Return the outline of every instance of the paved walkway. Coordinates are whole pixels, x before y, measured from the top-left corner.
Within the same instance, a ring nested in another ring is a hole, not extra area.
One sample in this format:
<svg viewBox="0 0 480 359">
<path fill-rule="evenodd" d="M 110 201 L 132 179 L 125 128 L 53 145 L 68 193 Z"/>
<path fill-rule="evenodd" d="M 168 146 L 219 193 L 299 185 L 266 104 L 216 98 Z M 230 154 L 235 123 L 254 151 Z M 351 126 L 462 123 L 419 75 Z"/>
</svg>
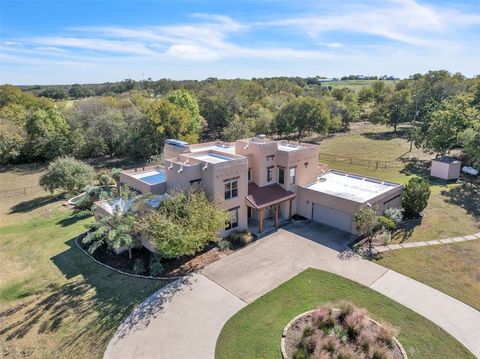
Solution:
<svg viewBox="0 0 480 359">
<path fill-rule="evenodd" d="M 449 238 L 437 240 L 424 241 L 420 242 L 411 242 L 396 244 L 392 244 L 375 246 L 373 249 L 380 253 L 392 250 L 419 247 L 435 245 L 446 244 L 460 242 L 469 241 L 473 240 L 480 239 L 480 232 L 470 235 Z"/>
<path fill-rule="evenodd" d="M 206 267 L 203 271 L 173 284 L 154 294 L 130 315 L 118 330 L 105 352 L 105 358 L 190 358 L 209 359 L 214 358 L 216 340 L 225 322 L 240 309 L 305 269 L 311 267 L 334 273 L 353 280 L 377 291 L 416 311 L 449 332 L 476 355 L 480 358 L 480 312 L 461 302 L 425 285 L 374 263 L 362 259 L 345 249 L 350 239 L 342 232 L 313 223 L 294 223 L 244 249 Z"/>
</svg>

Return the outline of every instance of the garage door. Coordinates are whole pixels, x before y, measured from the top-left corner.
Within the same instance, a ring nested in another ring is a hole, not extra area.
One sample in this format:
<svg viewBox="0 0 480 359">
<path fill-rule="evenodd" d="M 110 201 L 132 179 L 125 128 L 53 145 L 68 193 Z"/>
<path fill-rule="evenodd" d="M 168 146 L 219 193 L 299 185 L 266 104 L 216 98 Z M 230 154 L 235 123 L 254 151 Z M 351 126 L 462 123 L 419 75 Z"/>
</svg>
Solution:
<svg viewBox="0 0 480 359">
<path fill-rule="evenodd" d="M 312 205 L 312 220 L 316 222 L 322 223 L 340 229 L 344 231 L 351 232 L 352 224 L 352 215 L 347 213 L 343 212 L 330 208 L 314 203 Z"/>
</svg>

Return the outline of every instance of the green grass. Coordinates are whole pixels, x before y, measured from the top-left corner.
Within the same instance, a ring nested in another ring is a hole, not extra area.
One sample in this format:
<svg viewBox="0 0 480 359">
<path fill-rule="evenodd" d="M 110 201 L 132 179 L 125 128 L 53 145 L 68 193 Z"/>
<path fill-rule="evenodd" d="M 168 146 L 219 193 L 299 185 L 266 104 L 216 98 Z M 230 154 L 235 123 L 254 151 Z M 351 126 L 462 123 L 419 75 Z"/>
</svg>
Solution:
<svg viewBox="0 0 480 359">
<path fill-rule="evenodd" d="M 325 163 L 331 168 L 373 177 L 405 184 L 414 176 L 424 176 L 428 179 L 428 161 L 433 157 L 414 147 L 410 153 L 410 145 L 405 138 L 406 127 L 400 127 L 398 133 L 394 134 L 391 129 L 384 126 L 367 124 L 369 125 L 358 125 L 346 134 L 331 137 L 324 140 L 320 143 L 320 162 Z M 480 194 L 480 184 L 474 184 L 470 186 L 437 182 L 433 182 L 431 187 L 432 193 L 428 205 L 424 212 L 425 216 L 420 225 L 413 226 L 398 234 L 393 238 L 393 242 L 420 241 L 439 239 L 470 234 L 480 231 L 480 203 L 471 199 Z M 379 168 L 363 166 L 338 161 L 322 158 L 322 154 L 350 157 L 357 159 L 376 161 L 393 161 L 397 163 L 395 167 Z M 413 158 L 419 159 L 421 162 L 414 163 L 409 160 Z"/>
<path fill-rule="evenodd" d="M 468 304 L 478 310 L 480 310 L 480 268 L 478 264 L 480 256 L 480 241 L 476 241 L 455 243 L 435 246 L 396 250 L 383 253 L 382 258 L 377 261 L 380 265 L 385 266 L 437 289 Z"/>
<path fill-rule="evenodd" d="M 44 358 L 61 357 L 84 358 L 98 358 L 102 356 L 108 342 L 118 326 L 134 307 L 164 284 L 156 281 L 140 280 L 120 275 L 96 264 L 75 246 L 74 238 L 85 229 L 84 225 L 93 219 L 72 218 L 71 211 L 62 206 L 62 201 L 43 192 L 23 197 L 0 200 L 0 352 L 2 357 L 11 358 L 25 357 Z M 20 166 L 0 173 L 0 182 L 8 188 L 34 184 L 42 170 Z"/>
<path fill-rule="evenodd" d="M 472 354 L 457 341 L 440 328 L 423 317 L 401 305 L 370 289 L 338 276 L 314 269 L 309 269 L 296 276 L 244 308 L 230 319 L 223 328 L 217 341 L 216 354 L 216 359 L 241 358 L 281 358 L 280 349 L 280 342 L 283 328 L 295 316 L 303 312 L 315 308 L 322 303 L 347 299 L 356 305 L 367 309 L 373 319 L 391 324 L 399 330 L 398 338 L 404 347 L 410 359 L 463 358 L 473 358 Z"/>
</svg>

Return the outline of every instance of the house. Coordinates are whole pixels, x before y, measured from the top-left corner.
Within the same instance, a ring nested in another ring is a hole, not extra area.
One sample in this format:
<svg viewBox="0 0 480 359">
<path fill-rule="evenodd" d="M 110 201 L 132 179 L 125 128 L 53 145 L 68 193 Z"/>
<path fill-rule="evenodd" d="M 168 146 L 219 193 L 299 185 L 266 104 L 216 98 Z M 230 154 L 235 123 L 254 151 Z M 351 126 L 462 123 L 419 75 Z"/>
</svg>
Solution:
<svg viewBox="0 0 480 359">
<path fill-rule="evenodd" d="M 230 220 L 221 232 L 222 237 L 228 235 L 232 230 L 254 228 L 262 233 L 268 225 L 277 227 L 282 221 L 291 219 L 295 214 L 353 233 L 352 217 L 361 206 L 371 205 L 381 214 L 386 207 L 400 206 L 403 187 L 397 184 L 335 171 L 327 171 L 318 165 L 319 147 L 312 144 L 284 141 L 273 141 L 262 134 L 252 138 L 238 140 L 234 143 L 212 142 L 192 145 L 178 140 L 167 140 L 164 150 L 165 160 L 164 166 L 156 166 L 124 171 L 120 178 L 120 182 L 144 194 L 153 193 L 160 195 L 172 190 L 185 190 L 194 185 L 201 187 L 209 196 L 219 198 L 230 214 Z"/>
</svg>

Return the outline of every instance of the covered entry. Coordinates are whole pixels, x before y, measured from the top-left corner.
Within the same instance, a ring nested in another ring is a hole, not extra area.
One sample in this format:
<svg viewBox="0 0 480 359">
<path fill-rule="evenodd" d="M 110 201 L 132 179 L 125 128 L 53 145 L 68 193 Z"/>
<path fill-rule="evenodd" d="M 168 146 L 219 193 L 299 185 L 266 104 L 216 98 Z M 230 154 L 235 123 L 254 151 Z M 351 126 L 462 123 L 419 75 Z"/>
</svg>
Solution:
<svg viewBox="0 0 480 359">
<path fill-rule="evenodd" d="M 348 232 L 352 232 L 352 215 L 350 214 L 312 202 L 312 214 L 311 218 L 313 221 L 325 224 L 342 230 Z"/>
<path fill-rule="evenodd" d="M 288 201 L 288 218 L 291 219 L 292 215 L 292 202 L 295 198 L 295 194 L 282 188 L 280 185 L 276 184 L 260 187 L 253 183 L 250 183 L 248 189 L 248 195 L 246 198 L 246 203 L 249 208 L 248 210 L 249 214 L 249 218 L 252 217 L 253 212 L 256 211 L 258 222 L 258 231 L 263 233 L 264 218 L 266 214 L 272 211 L 275 227 L 278 227 L 279 219 L 280 205 Z"/>
</svg>

